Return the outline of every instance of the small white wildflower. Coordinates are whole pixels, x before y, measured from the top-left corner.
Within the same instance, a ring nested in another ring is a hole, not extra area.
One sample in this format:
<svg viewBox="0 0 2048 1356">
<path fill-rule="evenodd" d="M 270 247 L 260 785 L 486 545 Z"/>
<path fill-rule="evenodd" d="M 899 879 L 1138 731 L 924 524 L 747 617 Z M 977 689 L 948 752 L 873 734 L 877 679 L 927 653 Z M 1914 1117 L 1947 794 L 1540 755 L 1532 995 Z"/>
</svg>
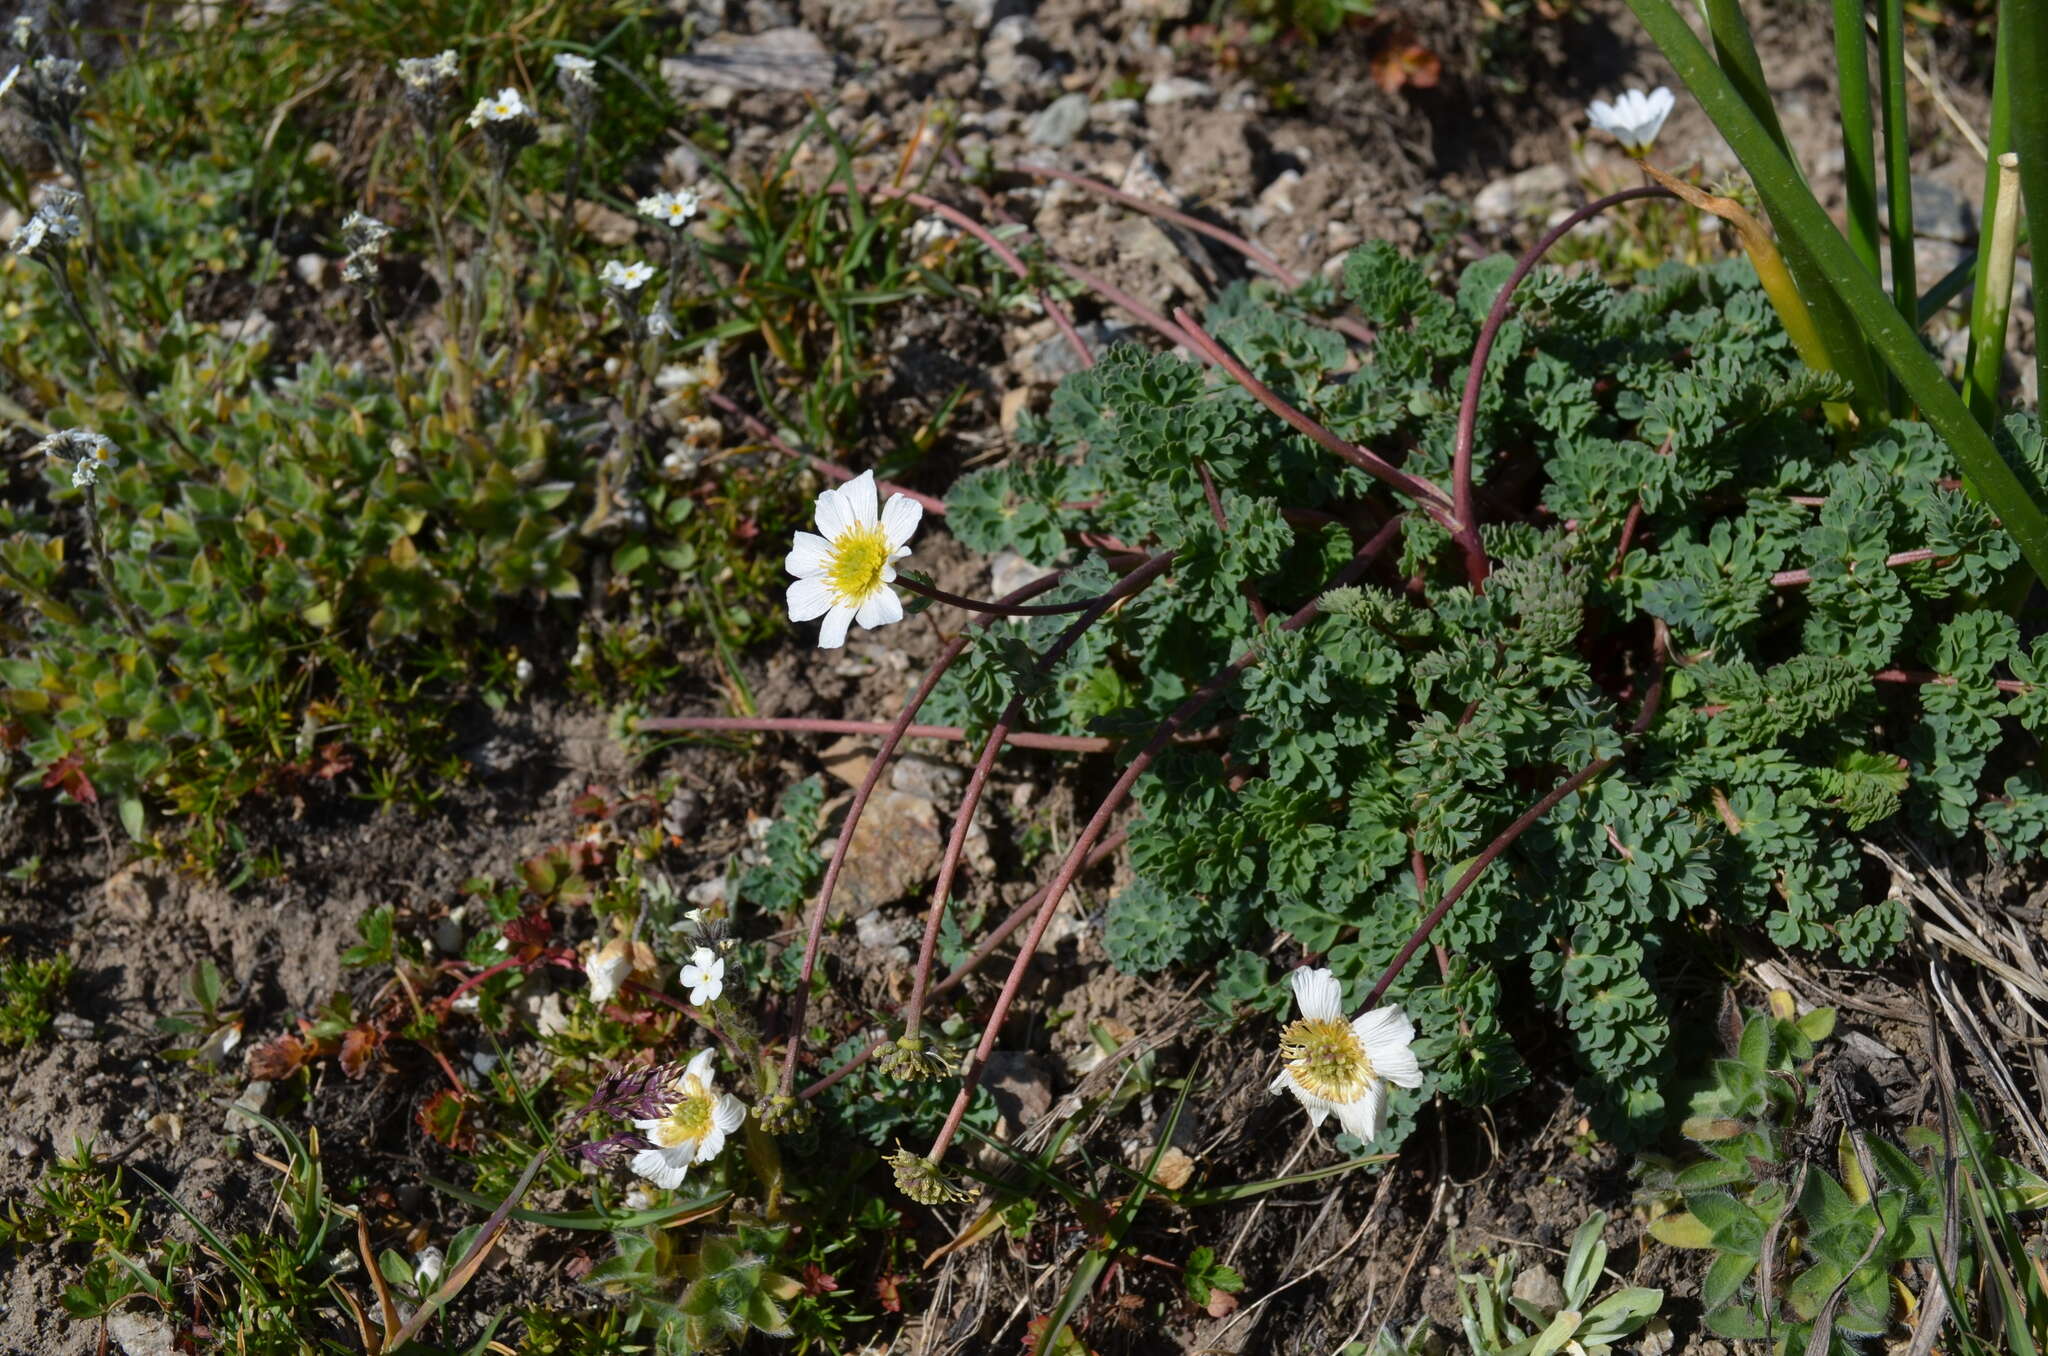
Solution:
<svg viewBox="0 0 2048 1356">
<path fill-rule="evenodd" d="M 393 234 L 390 227 L 377 218 L 357 210 L 349 213 L 342 223 L 341 238 L 345 249 L 351 253 L 381 249 L 382 243 Z"/>
<path fill-rule="evenodd" d="M 671 228 L 679 228 L 687 224 L 699 211 L 701 200 L 699 195 L 694 189 L 685 188 L 670 192 L 660 192 L 639 200 L 637 206 L 641 214 Z"/>
<path fill-rule="evenodd" d="M 0 77 L 0 98 L 4 98 L 12 90 L 22 71 L 22 67 L 18 62 L 4 77 Z"/>
<path fill-rule="evenodd" d="M 565 85 L 580 85 L 587 88 L 594 87 L 595 61 L 591 58 L 569 53 L 558 53 L 552 59 L 559 80 Z"/>
<path fill-rule="evenodd" d="M 530 683 L 534 675 L 534 667 L 528 658 L 521 657 L 514 664 L 513 671 L 515 682 L 522 686 Z"/>
<path fill-rule="evenodd" d="M 497 94 L 480 99 L 466 119 L 471 128 L 483 127 L 487 124 L 512 122 L 527 117 L 529 111 L 519 91 L 511 87 L 504 87 Z"/>
<path fill-rule="evenodd" d="M 695 925 L 702 922 L 705 916 L 703 908 L 693 908 L 686 911 L 683 915 L 684 922 Z"/>
<path fill-rule="evenodd" d="M 786 591 L 788 617 L 797 623 L 823 617 L 818 643 L 821 648 L 840 648 L 852 621 L 869 630 L 903 619 L 901 599 L 887 585 L 897 577 L 893 562 L 910 554 L 907 543 L 921 520 L 923 508 L 915 501 L 894 493 L 878 513 L 874 475 L 868 470 L 841 487 L 819 493 L 814 517 L 819 534 L 798 531 L 784 567 L 796 578 Z"/>
<path fill-rule="evenodd" d="M 72 481 L 74 486 L 82 488 L 95 484 L 100 470 L 113 467 L 115 460 L 115 447 L 111 440 L 101 434 L 80 428 L 71 428 L 54 433 L 38 442 L 31 450 L 31 455 L 40 455 L 73 462 Z"/>
<path fill-rule="evenodd" d="M 653 339 L 673 338 L 675 331 L 673 319 L 666 310 L 657 305 L 644 319 L 643 325 L 646 336 Z"/>
<path fill-rule="evenodd" d="M 593 653 L 587 639 L 579 639 L 576 649 L 571 657 L 571 667 L 575 669 L 581 669 L 590 664 L 593 658 Z"/>
<path fill-rule="evenodd" d="M 592 1003 L 601 1005 L 611 1001 L 634 968 L 634 957 L 632 945 L 625 938 L 615 938 L 598 951 L 585 966 Z"/>
<path fill-rule="evenodd" d="M 1675 105 L 1675 97 L 1670 89 L 1660 86 L 1647 94 L 1637 89 L 1627 90 L 1612 104 L 1596 99 L 1588 106 L 1588 115 L 1593 127 L 1614 136 L 1631 156 L 1645 156 Z"/>
<path fill-rule="evenodd" d="M 430 91 L 455 78 L 457 74 L 457 59 L 454 50 L 448 49 L 431 58 L 404 58 L 396 62 L 396 71 L 402 83 L 413 90 Z"/>
<path fill-rule="evenodd" d="M 82 233 L 83 226 L 80 218 L 81 198 L 75 191 L 57 187 L 47 189 L 33 216 L 25 223 L 12 242 L 13 251 L 24 257 L 33 257 L 69 243 Z"/>
<path fill-rule="evenodd" d="M 723 990 L 724 963 L 709 948 L 699 947 L 694 950 L 690 959 L 680 970 L 680 982 L 690 989 L 690 1001 L 693 1006 L 701 1007 L 718 999 Z"/>
<path fill-rule="evenodd" d="M 13 19 L 10 26 L 12 45 L 19 50 L 27 51 L 34 41 L 36 34 L 36 23 L 30 15 L 20 14 Z"/>
<path fill-rule="evenodd" d="M 48 234 L 48 222 L 41 214 L 32 217 L 18 230 L 11 243 L 14 252 L 23 257 L 33 257 L 42 246 Z"/>
<path fill-rule="evenodd" d="M 420 1249 L 415 1256 L 414 1277 L 416 1293 L 424 1296 L 437 1286 L 445 1270 L 445 1255 L 440 1247 L 429 1245 Z"/>
<path fill-rule="evenodd" d="M 628 1210 L 638 1211 L 650 1209 L 654 1204 L 654 1197 L 645 1187 L 635 1186 L 626 1191 L 621 1199 L 621 1204 Z"/>
<path fill-rule="evenodd" d="M 605 262 L 600 271 L 600 280 L 604 285 L 626 292 L 636 291 L 654 277 L 654 268 L 643 261 L 624 263 L 614 260 Z"/>
<path fill-rule="evenodd" d="M 1398 1006 L 1383 1006 L 1347 1022 L 1344 1013 L 1341 987 L 1330 970 L 1302 968 L 1295 971 L 1290 982 L 1302 1016 L 1283 1031 L 1280 1045 L 1284 1068 L 1269 1091 L 1291 1090 L 1306 1109 L 1315 1127 L 1334 1111 L 1344 1131 L 1368 1143 L 1384 1131 L 1387 1117 L 1387 1083 L 1414 1089 L 1422 1084 L 1421 1068 L 1411 1048 L 1415 1029 Z"/>
<path fill-rule="evenodd" d="M 715 1051 L 707 1049 L 698 1052 L 667 1090 L 675 1099 L 661 1118 L 635 1119 L 633 1125 L 647 1136 L 651 1146 L 634 1154 L 631 1170 L 662 1188 L 671 1189 L 681 1184 L 691 1166 L 713 1160 L 723 1149 L 727 1136 L 740 1127 L 748 1109 L 736 1096 L 718 1093 L 714 1081 Z"/>
</svg>

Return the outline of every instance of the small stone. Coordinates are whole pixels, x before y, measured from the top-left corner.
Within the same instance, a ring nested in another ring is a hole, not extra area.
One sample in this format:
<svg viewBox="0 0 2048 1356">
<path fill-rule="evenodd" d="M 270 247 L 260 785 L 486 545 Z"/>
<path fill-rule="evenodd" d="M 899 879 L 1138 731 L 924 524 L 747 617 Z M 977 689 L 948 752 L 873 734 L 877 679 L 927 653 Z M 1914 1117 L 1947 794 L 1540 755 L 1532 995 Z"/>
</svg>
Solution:
<svg viewBox="0 0 2048 1356">
<path fill-rule="evenodd" d="M 1259 209 L 1269 216 L 1292 216 L 1296 210 L 1292 194 L 1300 183 L 1302 176 L 1297 170 L 1289 169 L 1281 173 L 1260 193 L 1257 203 Z"/>
<path fill-rule="evenodd" d="M 1565 166 L 1545 163 L 1496 180 L 1484 187 L 1471 203 L 1474 219 L 1484 224 L 1504 225 L 1521 218 L 1545 216 L 1570 188 L 1571 178 Z"/>
<path fill-rule="evenodd" d="M 1553 1313 L 1564 1307 L 1566 1298 L 1560 1282 L 1545 1266 L 1539 1265 L 1518 1272 L 1512 1287 L 1512 1296 L 1535 1306 L 1546 1313 Z"/>
<path fill-rule="evenodd" d="M 999 409 L 999 425 L 1005 434 L 1014 437 L 1020 425 L 1022 416 L 1030 409 L 1032 393 L 1028 388 L 1020 387 L 1005 392 L 1001 399 Z"/>
<path fill-rule="evenodd" d="M 885 56 L 892 56 L 936 40 L 944 34 L 947 26 L 945 17 L 936 6 L 913 7 L 907 3 L 892 8 L 879 26 Z"/>
<path fill-rule="evenodd" d="M 181 1116 L 170 1112 L 161 1112 L 146 1119 L 144 1127 L 149 1133 L 174 1145 L 182 1141 L 184 1129 Z"/>
<path fill-rule="evenodd" d="M 858 787 L 873 764 L 874 750 L 871 742 L 848 735 L 841 737 L 820 751 L 820 761 L 828 774 L 850 787 Z"/>
<path fill-rule="evenodd" d="M 542 997 L 536 1016 L 536 1028 L 539 1035 L 545 1037 L 563 1034 L 570 1028 L 558 994 L 551 992 Z"/>
<path fill-rule="evenodd" d="M 1976 240 L 1977 228 L 1974 205 L 1961 192 L 1943 181 L 1925 176 L 1915 176 L 1912 182 L 1911 197 L 1914 233 L 1920 237 L 1965 244 Z"/>
<path fill-rule="evenodd" d="M 916 755 L 901 756 L 891 767 L 891 785 L 894 789 L 938 805 L 951 805 L 957 802 L 967 776 L 965 770 Z"/>
<path fill-rule="evenodd" d="M 1004 551 L 995 556 L 990 565 L 990 597 L 1003 598 L 1043 576 L 1047 572 L 1014 551 Z"/>
<path fill-rule="evenodd" d="M 253 309 L 238 321 L 223 323 L 221 336 L 231 342 L 252 346 L 269 341 L 275 330 L 275 323 L 261 310 Z"/>
<path fill-rule="evenodd" d="M 46 1151 L 46 1146 L 40 1139 L 21 1133 L 14 1133 L 9 1140 L 9 1149 L 14 1157 L 22 1159 L 35 1159 L 41 1157 Z"/>
<path fill-rule="evenodd" d="M 230 1133 L 239 1133 L 247 1129 L 257 1128 L 261 1123 L 244 1112 L 263 1113 L 267 1108 L 273 1085 L 268 1080 L 256 1079 L 249 1082 L 241 1094 L 228 1109 L 224 1121 L 224 1128 Z"/>
<path fill-rule="evenodd" d="M 1214 96 L 1214 88 L 1207 82 L 1190 77 L 1173 76 L 1154 83 L 1146 92 L 1144 103 L 1149 107 L 1158 107 L 1198 100 L 1207 100 Z"/>
<path fill-rule="evenodd" d="M 306 286 L 316 291 L 324 290 L 331 261 L 326 256 L 316 253 L 307 253 L 299 256 L 294 260 L 293 267 L 295 273 Z"/>
<path fill-rule="evenodd" d="M 1009 1132 L 1013 1137 L 1050 1111 L 1053 1098 L 1052 1067 L 1042 1056 L 1030 1051 L 996 1051 L 991 1053 L 983 1072 L 982 1085 L 988 1089 Z"/>
<path fill-rule="evenodd" d="M 1083 368 L 1082 361 L 1064 334 L 1056 333 L 1017 354 L 1017 366 L 1025 379 L 1035 384 L 1053 385 Z M 1096 321 L 1075 327 L 1083 343 L 1092 353 L 1100 354 L 1113 343 L 1131 334 L 1131 328 Z"/>
<path fill-rule="evenodd" d="M 52 1020 L 52 1027 L 59 1036 L 69 1040 L 88 1041 L 95 1038 L 95 1026 L 91 1021 L 75 1013 L 63 1012 L 55 1015 Z"/>
<path fill-rule="evenodd" d="M 861 915 L 855 922 L 856 940 L 862 948 L 895 965 L 909 965 L 911 954 L 907 944 L 913 926 L 908 919 L 888 917 L 885 911 L 877 910 Z"/>
<path fill-rule="evenodd" d="M 833 905 L 834 916 L 857 916 L 911 895 L 930 882 L 937 871 L 941 850 L 937 811 L 930 802 L 891 788 L 872 797 L 853 835 Z"/>
<path fill-rule="evenodd" d="M 1125 98 L 1100 101 L 1089 105 L 1089 119 L 1092 124 L 1110 127 L 1126 127 L 1135 122 L 1142 111 L 1143 105 L 1138 99 Z"/>
<path fill-rule="evenodd" d="M 174 1356 L 177 1351 L 175 1332 L 169 1323 L 159 1315 L 137 1310 L 120 1310 L 105 1316 L 105 1333 L 126 1356 Z"/>
<path fill-rule="evenodd" d="M 1084 93 L 1068 93 L 1053 101 L 1033 119 L 1029 135 L 1030 141 L 1037 145 L 1058 148 L 1068 145 L 1089 122 L 1089 99 Z"/>
<path fill-rule="evenodd" d="M 167 886 L 167 873 L 159 859 L 143 859 L 123 867 L 107 879 L 102 887 L 106 908 L 111 915 L 139 924 L 148 924 L 155 917 L 158 901 L 164 896 Z"/>
<path fill-rule="evenodd" d="M 686 893 L 686 898 L 694 907 L 705 908 L 725 902 L 727 895 L 727 887 L 725 877 L 719 876 L 694 884 Z"/>
<path fill-rule="evenodd" d="M 772 90 L 796 93 L 823 93 L 832 87 L 835 72 L 831 54 L 814 34 L 803 28 L 783 27 L 748 35 L 721 33 L 703 39 L 688 55 L 663 59 L 660 68 L 662 77 L 676 93 L 686 95 L 697 85 L 729 90 Z"/>
</svg>

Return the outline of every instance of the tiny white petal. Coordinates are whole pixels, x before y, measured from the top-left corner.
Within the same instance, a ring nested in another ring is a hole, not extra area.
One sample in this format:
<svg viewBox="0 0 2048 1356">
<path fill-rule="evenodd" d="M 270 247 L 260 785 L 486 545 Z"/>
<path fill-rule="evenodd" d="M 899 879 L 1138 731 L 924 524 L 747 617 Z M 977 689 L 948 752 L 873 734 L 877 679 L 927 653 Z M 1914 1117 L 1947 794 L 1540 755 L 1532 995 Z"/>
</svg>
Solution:
<svg viewBox="0 0 2048 1356">
<path fill-rule="evenodd" d="M 811 532 L 799 531 L 795 535 L 794 544 L 785 561 L 785 569 L 793 575 L 801 577 L 823 573 L 832 544 L 825 538 Z"/>
<path fill-rule="evenodd" d="M 786 599 L 789 620 L 796 622 L 809 621 L 825 615 L 834 605 L 832 589 L 822 577 L 814 575 L 798 579 L 787 586 Z"/>
<path fill-rule="evenodd" d="M 818 494 L 815 509 L 815 523 L 820 534 L 829 540 L 835 540 L 848 529 L 857 525 L 858 520 L 843 490 L 829 487 Z"/>
<path fill-rule="evenodd" d="M 862 526 L 872 526 L 878 522 L 878 497 L 873 472 L 869 470 L 863 472 L 846 483 L 842 492 L 856 523 Z"/>
<path fill-rule="evenodd" d="M 1304 967 L 1296 970 L 1291 978 L 1291 985 L 1302 1015 L 1307 1019 L 1327 1021 L 1343 1020 L 1341 986 L 1330 970 Z"/>
<path fill-rule="evenodd" d="M 854 618 L 854 609 L 836 606 L 825 613 L 821 626 L 818 644 L 823 650 L 843 647 L 849 626 Z"/>
<path fill-rule="evenodd" d="M 855 619 L 864 629 L 875 629 L 901 620 L 903 616 L 902 602 L 890 589 L 884 588 L 877 590 L 862 601 L 856 610 Z"/>
<path fill-rule="evenodd" d="M 886 538 L 892 548 L 896 548 L 898 555 L 907 554 L 906 544 L 920 523 L 923 511 L 921 504 L 901 494 L 892 494 L 881 513 L 881 524 Z"/>
</svg>

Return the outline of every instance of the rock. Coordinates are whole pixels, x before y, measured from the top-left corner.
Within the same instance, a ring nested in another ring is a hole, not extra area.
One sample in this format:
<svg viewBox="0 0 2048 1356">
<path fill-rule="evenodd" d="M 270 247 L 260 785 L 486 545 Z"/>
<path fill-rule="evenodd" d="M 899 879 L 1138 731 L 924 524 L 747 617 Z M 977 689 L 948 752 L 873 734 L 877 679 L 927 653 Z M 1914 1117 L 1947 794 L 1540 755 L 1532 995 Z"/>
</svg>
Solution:
<svg viewBox="0 0 2048 1356">
<path fill-rule="evenodd" d="M 1145 106 L 1158 107 L 1196 100 L 1206 100 L 1214 97 L 1214 87 L 1204 81 L 1189 77 L 1173 76 L 1156 82 L 1148 89 L 1144 98 Z"/>
<path fill-rule="evenodd" d="M 139 924 L 149 924 L 155 916 L 158 902 L 166 893 L 167 871 L 160 859 L 142 859 L 123 867 L 107 879 L 102 888 L 106 908 L 109 914 Z"/>
<path fill-rule="evenodd" d="M 257 1128 L 261 1123 L 243 1112 L 250 1111 L 261 1113 L 267 1109 L 272 1087 L 269 1080 L 256 1079 L 249 1082 L 241 1094 L 227 1110 L 224 1120 L 224 1128 L 230 1133 L 240 1133 L 246 1129 Z"/>
<path fill-rule="evenodd" d="M 1015 1136 L 1050 1111 L 1053 1099 L 1053 1069 L 1049 1062 L 1033 1051 L 996 1051 L 991 1053 L 983 1074 L 982 1083 L 994 1099 L 1008 1135 Z"/>
<path fill-rule="evenodd" d="M 1141 101 L 1129 98 L 1098 101 L 1089 105 L 1089 121 L 1098 126 L 1126 128 L 1137 121 L 1143 107 Z"/>
<path fill-rule="evenodd" d="M 1046 571 L 1013 551 L 1004 551 L 996 556 L 990 563 L 990 597 L 1002 598 L 1042 576 Z"/>
<path fill-rule="evenodd" d="M 1471 203 L 1474 219 L 1483 224 L 1504 225 L 1521 218 L 1545 216 L 1570 189 L 1572 177 L 1562 164 L 1544 164 L 1495 180 L 1480 191 Z"/>
<path fill-rule="evenodd" d="M 1003 91 L 1020 90 L 1043 81 L 1045 73 L 1042 62 L 1024 48 L 1037 41 L 1036 31 L 1028 15 L 1012 14 L 997 20 L 990 29 L 982 51 L 982 74 L 985 82 Z"/>
<path fill-rule="evenodd" d="M 72 1012 L 63 1012 L 55 1015 L 52 1020 L 52 1027 L 59 1036 L 69 1040 L 89 1041 L 95 1038 L 95 1025 L 88 1019 Z"/>
<path fill-rule="evenodd" d="M 551 992 L 542 997 L 538 1007 L 535 1023 L 538 1034 L 543 1037 L 559 1035 L 567 1031 L 570 1025 L 558 994 Z"/>
<path fill-rule="evenodd" d="M 957 804 L 967 776 L 966 770 L 918 756 L 900 756 L 890 768 L 890 784 L 895 789 L 933 804 L 950 807 Z"/>
<path fill-rule="evenodd" d="M 293 262 L 294 272 L 306 286 L 316 291 L 324 289 L 331 261 L 325 256 L 316 252 L 299 255 Z"/>
<path fill-rule="evenodd" d="M 1911 204 L 1914 234 L 1918 237 L 1967 244 L 1977 239 L 1977 228 L 1974 204 L 1963 193 L 1942 180 L 1917 174 L 1911 184 Z M 1880 180 L 1878 192 L 1880 202 L 1887 201 L 1885 184 Z"/>
<path fill-rule="evenodd" d="M 121 1310 L 108 1315 L 105 1320 L 106 1333 L 126 1356 L 175 1356 L 177 1349 L 174 1330 L 161 1316 L 143 1311 Z"/>
<path fill-rule="evenodd" d="M 160 1112 L 146 1119 L 144 1128 L 150 1133 L 171 1144 L 176 1145 L 182 1141 L 184 1130 L 182 1118 L 173 1112 Z"/>
<path fill-rule="evenodd" d="M 1082 369 L 1082 363 L 1064 334 L 1056 333 L 1017 354 L 1017 363 L 1020 374 L 1033 384 L 1052 385 Z M 1077 332 L 1092 353 L 1099 355 L 1113 343 L 1131 335 L 1130 327 L 1095 321 L 1076 326 Z M 1149 221 L 1141 220 L 1141 224 L 1150 225 Z"/>
<path fill-rule="evenodd" d="M 863 949 L 875 953 L 886 962 L 900 967 L 909 965 L 913 956 L 908 945 L 915 925 L 907 918 L 890 918 L 885 911 L 878 910 L 860 916 L 856 921 L 856 940 Z"/>
<path fill-rule="evenodd" d="M 935 4 L 930 3 L 920 6 L 908 3 L 893 6 L 879 25 L 885 56 L 895 56 L 909 49 L 932 42 L 945 34 L 947 24 L 945 17 Z"/>
<path fill-rule="evenodd" d="M 891 788 L 872 797 L 854 833 L 833 904 L 834 916 L 857 916 L 915 893 L 934 878 L 942 851 L 936 808 L 929 802 Z"/>
<path fill-rule="evenodd" d="M 269 341 L 275 330 L 275 323 L 261 310 L 254 308 L 238 321 L 223 322 L 221 329 L 222 337 L 231 342 L 252 346 Z"/>
<path fill-rule="evenodd" d="M 822 93 L 833 87 L 835 65 L 829 52 L 815 35 L 800 27 L 782 27 L 750 35 L 719 33 L 703 40 L 687 55 L 663 59 L 660 66 L 661 76 L 678 94 L 687 94 L 693 87 L 704 86 L 729 90 L 772 90 L 796 93 Z"/>
<path fill-rule="evenodd" d="M 849 787 L 858 787 L 872 765 L 874 749 L 871 741 L 848 735 L 840 738 L 820 751 L 819 758 L 826 772 Z"/>
<path fill-rule="evenodd" d="M 40 1139 L 23 1133 L 14 1133 L 9 1140 L 9 1149 L 14 1157 L 26 1160 L 40 1158 L 46 1151 L 47 1145 Z"/>
<path fill-rule="evenodd" d="M 1518 1272 L 1510 1293 L 1515 1298 L 1530 1303 L 1547 1312 L 1553 1312 L 1564 1307 L 1566 1298 L 1561 1284 L 1545 1266 L 1539 1265 Z"/>
<path fill-rule="evenodd" d="M 1293 192 L 1300 183 L 1302 176 L 1297 170 L 1289 169 L 1281 173 L 1260 194 L 1257 201 L 1257 208 L 1268 216 L 1292 216 L 1295 211 Z"/>
<path fill-rule="evenodd" d="M 1045 108 L 1033 119 L 1029 133 L 1029 140 L 1036 145 L 1058 148 L 1068 145 L 1090 121 L 1090 102 L 1086 94 L 1076 92 L 1062 95 Z"/>
<path fill-rule="evenodd" d="M 1006 435 L 1015 437 L 1023 416 L 1030 408 L 1032 392 L 1026 387 L 1018 387 L 1004 392 L 999 405 L 999 426 Z"/>
</svg>

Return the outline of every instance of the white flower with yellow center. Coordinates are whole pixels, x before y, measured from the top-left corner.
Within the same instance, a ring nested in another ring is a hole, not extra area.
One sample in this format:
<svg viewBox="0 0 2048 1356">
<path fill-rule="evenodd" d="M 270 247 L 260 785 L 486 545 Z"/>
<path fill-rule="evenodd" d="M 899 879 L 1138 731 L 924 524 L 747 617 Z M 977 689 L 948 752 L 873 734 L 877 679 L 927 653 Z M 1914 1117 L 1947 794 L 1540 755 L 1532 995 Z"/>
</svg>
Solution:
<svg viewBox="0 0 2048 1356">
<path fill-rule="evenodd" d="M 1315 1127 L 1334 1111 L 1343 1129 L 1365 1143 L 1384 1131 L 1387 1115 L 1387 1083 L 1413 1089 L 1421 1085 L 1423 1072 L 1411 1048 L 1415 1029 L 1398 1006 L 1381 1007 L 1351 1020 L 1345 1019 L 1341 986 L 1329 969 L 1296 969 L 1290 982 L 1302 1016 L 1284 1029 L 1280 1038 L 1284 1068 L 1269 1091 L 1291 1090 L 1307 1111 Z"/>
<path fill-rule="evenodd" d="M 654 277 L 653 267 L 641 260 L 626 264 L 612 259 L 600 268 L 600 280 L 604 285 L 626 292 L 635 291 Z"/>
<path fill-rule="evenodd" d="M 691 1166 L 711 1161 L 722 1151 L 728 1135 L 739 1128 L 746 1116 L 746 1106 L 737 1097 L 717 1092 L 713 1080 L 714 1051 L 708 1048 L 697 1053 L 668 1089 L 675 1099 L 664 1116 L 657 1119 L 637 1119 L 632 1123 L 649 1139 L 651 1147 L 636 1152 L 630 1164 L 633 1171 L 661 1188 L 672 1189 L 680 1184 Z"/>
<path fill-rule="evenodd" d="M 819 640 L 820 648 L 840 648 L 853 621 L 870 630 L 903 619 L 902 602 L 888 585 L 897 577 L 893 562 L 910 554 L 907 544 L 922 516 L 921 504 L 895 493 L 879 511 L 873 472 L 868 470 L 837 489 L 826 489 L 817 498 L 815 520 L 819 534 L 799 531 L 784 564 L 796 580 L 787 589 L 788 617 L 797 623 L 823 617 Z"/>
<path fill-rule="evenodd" d="M 690 989 L 690 1004 L 701 1007 L 717 999 L 722 992 L 725 964 L 709 947 L 696 947 L 689 961 L 681 967 L 680 981 Z"/>
<path fill-rule="evenodd" d="M 1596 99 L 1588 107 L 1589 120 L 1594 128 L 1614 136 L 1631 156 L 1645 156 L 1675 105 L 1675 95 L 1666 87 L 1661 86 L 1648 93 L 1635 89 L 1627 90 L 1612 104 Z"/>
<path fill-rule="evenodd" d="M 466 121 L 471 128 L 481 127 L 487 123 L 500 123 L 514 121 L 528 115 L 528 109 L 519 90 L 507 86 L 494 95 L 479 100 Z"/>
<path fill-rule="evenodd" d="M 701 199 L 696 191 L 687 187 L 671 192 L 660 192 L 638 200 L 637 207 L 641 214 L 671 228 L 679 228 L 685 225 L 699 212 Z"/>
</svg>

